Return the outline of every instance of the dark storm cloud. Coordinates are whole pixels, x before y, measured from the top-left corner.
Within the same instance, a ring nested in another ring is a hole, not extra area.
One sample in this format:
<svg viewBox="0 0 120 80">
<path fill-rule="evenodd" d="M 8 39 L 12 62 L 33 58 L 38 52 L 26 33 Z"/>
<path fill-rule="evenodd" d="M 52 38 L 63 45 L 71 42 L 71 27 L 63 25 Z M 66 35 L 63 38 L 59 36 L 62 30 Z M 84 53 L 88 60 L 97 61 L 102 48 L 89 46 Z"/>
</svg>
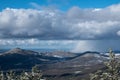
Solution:
<svg viewBox="0 0 120 80">
<path fill-rule="evenodd" d="M 101 9 L 82 9 L 78 7 L 73 7 L 69 10 L 65 12 L 55 9 L 44 9 L 40 10 L 30 9 L 15 9 L 7 8 L 4 10 L 0 12 L 0 38 L 4 38 L 8 39 L 13 38 L 27 38 L 27 39 L 31 38 L 35 38 L 39 39 L 48 40 L 53 39 L 51 40 L 71 39 L 78 40 L 85 39 L 89 40 L 90 39 L 118 39 L 120 35 L 120 4 L 116 4 L 118 5 L 114 5 Z"/>
</svg>

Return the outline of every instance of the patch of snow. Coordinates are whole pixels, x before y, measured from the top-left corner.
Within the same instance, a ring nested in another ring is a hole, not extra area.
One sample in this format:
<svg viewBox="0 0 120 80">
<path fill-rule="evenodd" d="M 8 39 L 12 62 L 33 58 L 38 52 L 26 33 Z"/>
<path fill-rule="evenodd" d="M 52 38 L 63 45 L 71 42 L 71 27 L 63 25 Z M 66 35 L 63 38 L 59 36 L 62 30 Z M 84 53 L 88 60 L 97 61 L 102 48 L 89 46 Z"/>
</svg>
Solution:
<svg viewBox="0 0 120 80">
<path fill-rule="evenodd" d="M 54 55 L 52 55 L 54 56 L 52 57 L 63 58 L 62 56 Z"/>
<path fill-rule="evenodd" d="M 78 74 L 82 72 L 83 71 L 76 71 L 73 73 Z"/>
</svg>

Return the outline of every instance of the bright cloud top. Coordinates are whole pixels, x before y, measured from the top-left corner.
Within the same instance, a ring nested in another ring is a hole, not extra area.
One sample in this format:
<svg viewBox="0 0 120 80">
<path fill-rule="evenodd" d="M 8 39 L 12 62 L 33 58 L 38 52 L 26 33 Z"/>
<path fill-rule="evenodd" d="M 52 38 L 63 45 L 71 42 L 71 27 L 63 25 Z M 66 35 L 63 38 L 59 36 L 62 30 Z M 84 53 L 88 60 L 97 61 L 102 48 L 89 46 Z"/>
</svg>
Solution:
<svg viewBox="0 0 120 80">
<path fill-rule="evenodd" d="M 82 9 L 78 7 L 73 7 L 66 12 L 63 12 L 59 10 L 53 9 L 55 10 L 45 8 L 45 9 L 40 10 L 30 9 L 15 9 L 7 8 L 4 10 L 0 12 L 0 38 L 8 39 L 13 38 L 24 38 L 22 39 L 28 38 L 26 39 L 32 38 L 36 38 L 42 40 L 57 40 L 72 39 L 76 40 L 87 39 L 87 40 L 92 39 L 118 39 L 120 36 L 120 4 L 116 4 L 118 5 L 113 5 L 105 8 L 99 9 Z"/>
<path fill-rule="evenodd" d="M 69 50 L 69 51 L 73 49 L 74 46 L 75 48 L 77 41 L 69 40 L 41 40 L 30 38 L 32 39 L 14 39 L 16 40 L 10 39 L 0 39 L 0 49 L 7 48 L 15 48 L 16 47 L 25 48 L 40 49 L 50 49 L 65 50 Z"/>
<path fill-rule="evenodd" d="M 120 43 L 120 40 L 46 40 L 30 39 L 23 39 L 25 40 L 18 39 L 14 40 L 10 39 L 1 39 L 0 42 L 0 49 L 7 48 L 13 48 L 17 47 L 24 48 L 30 48 L 34 49 L 32 48 L 36 49 L 34 48 L 41 49 L 53 49 L 60 50 L 64 50 L 77 53 L 81 52 L 90 51 L 97 51 L 101 52 L 108 51 L 109 48 L 112 48 L 114 50 L 119 50 L 119 44 L 117 43 Z"/>
</svg>

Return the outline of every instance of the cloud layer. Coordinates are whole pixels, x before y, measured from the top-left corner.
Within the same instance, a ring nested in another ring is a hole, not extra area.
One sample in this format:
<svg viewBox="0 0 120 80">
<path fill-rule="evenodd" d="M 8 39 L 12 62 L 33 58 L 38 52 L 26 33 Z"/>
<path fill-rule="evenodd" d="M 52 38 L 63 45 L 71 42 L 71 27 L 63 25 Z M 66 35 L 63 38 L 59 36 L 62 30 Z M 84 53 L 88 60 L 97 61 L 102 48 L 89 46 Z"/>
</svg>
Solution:
<svg viewBox="0 0 120 80">
<path fill-rule="evenodd" d="M 119 44 L 117 43 L 120 43 L 120 40 L 46 40 L 30 39 L 15 39 L 17 40 L 9 39 L 0 39 L 0 49 L 7 48 L 14 48 L 16 47 L 34 49 L 48 49 L 63 50 L 68 51 L 76 53 L 88 51 L 96 51 L 103 52 L 108 51 L 111 47 L 114 50 L 119 50 Z"/>
<path fill-rule="evenodd" d="M 63 49 L 68 49 L 73 52 L 95 51 L 105 51 L 109 49 L 107 48 L 112 48 L 115 50 L 119 50 L 119 44 L 117 43 L 120 43 L 119 39 L 120 35 L 120 4 L 112 5 L 105 8 L 96 8 L 82 9 L 76 6 L 75 6 L 71 8 L 67 11 L 61 11 L 57 9 L 53 8 L 39 7 L 41 6 L 31 3 L 31 5 L 36 5 L 37 9 L 19 9 L 7 8 L 1 11 L 0 14 L 0 48 L 5 46 L 10 47 L 14 47 L 41 48 L 49 48 L 60 49 L 65 48 Z"/>
<path fill-rule="evenodd" d="M 65 12 L 55 9 L 43 9 L 39 10 L 35 9 L 17 9 L 7 8 L 0 12 L 0 38 L 9 39 L 18 38 L 22 39 L 21 38 L 25 39 L 25 38 L 29 39 L 30 38 L 36 38 L 42 40 L 66 40 L 64 39 L 70 40 L 68 39 L 76 40 L 87 39 L 85 40 L 96 39 L 119 39 L 120 35 L 120 4 L 116 4 L 105 8 L 99 9 L 82 9 L 78 7 L 73 7 L 67 11 Z"/>
<path fill-rule="evenodd" d="M 0 39 L 0 49 L 7 48 L 16 48 L 17 47 L 24 48 L 39 49 L 52 49 L 61 50 L 65 50 L 69 51 L 73 49 L 73 47 L 77 46 L 76 45 L 76 41 L 70 40 L 41 40 L 30 38 L 32 39 L 13 39 L 15 40 L 11 39 Z"/>
</svg>

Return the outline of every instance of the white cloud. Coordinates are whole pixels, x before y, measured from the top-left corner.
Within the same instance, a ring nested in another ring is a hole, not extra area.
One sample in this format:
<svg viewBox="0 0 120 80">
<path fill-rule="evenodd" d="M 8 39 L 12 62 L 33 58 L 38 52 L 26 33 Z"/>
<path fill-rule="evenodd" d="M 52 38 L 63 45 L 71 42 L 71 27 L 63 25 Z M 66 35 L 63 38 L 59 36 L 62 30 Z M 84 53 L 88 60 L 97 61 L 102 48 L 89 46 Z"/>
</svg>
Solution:
<svg viewBox="0 0 120 80">
<path fill-rule="evenodd" d="M 116 4 L 118 5 L 113 5 L 105 8 L 99 9 L 82 9 L 78 7 L 73 7 L 69 10 L 67 12 L 63 12 L 59 10 L 55 9 L 43 9 L 39 10 L 33 9 L 17 9 L 7 8 L 0 12 L 0 36 L 1 40 L 3 38 L 9 39 L 14 38 L 25 38 L 29 39 L 31 38 L 35 38 L 43 40 L 59 40 L 72 39 L 76 40 L 87 39 L 87 40 L 92 39 L 119 39 L 120 21 L 120 13 L 119 15 L 120 9 L 120 4 Z M 37 4 L 31 3 L 32 5 L 36 5 Z M 38 4 L 37 6 L 39 7 Z"/>
<path fill-rule="evenodd" d="M 79 53 L 79 52 L 92 51 L 96 51 L 101 52 L 108 51 L 110 47 L 111 48 L 114 50 L 119 50 L 119 46 L 118 42 L 119 44 L 120 42 L 119 40 L 40 40 L 32 38 L 33 39 L 23 39 L 25 40 L 21 39 L 0 39 L 0 48 L 12 48 L 10 47 L 15 48 L 15 47 L 26 48 L 30 48 L 45 49 L 51 49 L 64 50 L 68 50 L 72 52 Z"/>
<path fill-rule="evenodd" d="M 97 8 L 93 9 L 93 12 L 98 12 L 102 10 L 102 8 Z"/>
<path fill-rule="evenodd" d="M 118 30 L 117 35 L 120 36 L 120 31 L 119 32 Z"/>
<path fill-rule="evenodd" d="M 33 39 L 0 39 L 0 48 L 5 48 L 3 47 L 7 48 L 11 48 L 11 47 L 13 48 L 17 47 L 24 48 L 32 48 L 35 49 L 33 48 L 42 49 L 50 49 L 65 50 L 69 50 L 74 49 L 72 48 L 76 45 L 76 41 L 70 40 L 40 40 L 32 38 Z"/>
<path fill-rule="evenodd" d="M 39 42 L 39 40 L 35 39 L 21 39 L 23 40 L 19 39 L 0 39 L 0 46 L 1 46 L 14 45 L 12 46 L 17 45 L 37 45 Z"/>
</svg>

